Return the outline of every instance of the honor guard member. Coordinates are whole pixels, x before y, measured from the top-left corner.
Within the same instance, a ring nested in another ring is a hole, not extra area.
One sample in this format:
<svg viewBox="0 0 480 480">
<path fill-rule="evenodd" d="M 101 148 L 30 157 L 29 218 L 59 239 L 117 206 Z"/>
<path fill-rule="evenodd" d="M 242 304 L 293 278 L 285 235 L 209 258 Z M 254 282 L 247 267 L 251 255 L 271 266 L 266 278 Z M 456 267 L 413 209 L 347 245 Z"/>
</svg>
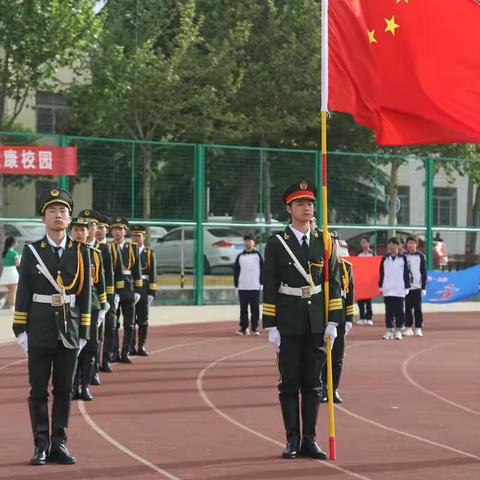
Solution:
<svg viewBox="0 0 480 480">
<path fill-rule="evenodd" d="M 140 267 L 140 258 L 138 246 L 136 244 L 129 242 L 125 238 L 129 228 L 128 220 L 122 217 L 116 217 L 111 226 L 113 242 L 120 252 L 116 263 L 121 265 L 123 274 L 123 279 L 116 283 L 116 292 L 119 309 L 117 313 L 119 316 L 120 310 L 123 318 L 123 325 L 124 333 L 120 361 L 124 363 L 132 363 L 129 352 L 132 342 L 134 332 L 135 312 L 135 306 L 141 298 L 142 281 Z"/>
<path fill-rule="evenodd" d="M 105 306 L 107 316 L 112 306 L 113 308 L 114 300 L 113 272 L 110 252 L 107 243 L 102 243 L 97 240 L 98 230 L 101 228 L 102 216 L 98 211 L 91 209 L 86 209 L 79 212 L 78 217 L 88 220 L 89 224 L 87 239 L 87 244 L 91 247 L 100 251 L 102 259 L 103 273 L 104 280 L 107 296 L 107 302 Z M 98 350 L 95 358 L 95 362 L 91 382 L 92 385 L 101 385 L 99 374 L 100 366 L 100 361 L 102 357 L 102 349 L 105 333 L 105 318 L 100 323 L 98 329 Z M 104 237 L 106 238 L 106 233 L 107 227 Z"/>
<path fill-rule="evenodd" d="M 339 385 L 344 363 L 345 345 L 345 338 L 349 333 L 352 328 L 354 319 L 354 285 L 352 264 L 344 259 L 339 259 L 342 288 L 342 303 L 343 307 L 342 312 L 343 316 L 342 320 L 337 329 L 337 335 L 332 350 L 333 399 L 334 403 L 342 403 L 342 399 L 338 392 Z M 322 403 L 328 402 L 327 381 L 327 369 L 325 364 L 322 371 Z M 337 232 L 332 232 L 335 246 L 338 246 L 339 238 Z"/>
<path fill-rule="evenodd" d="M 34 465 L 44 465 L 47 461 L 68 464 L 76 463 L 76 459 L 71 455 L 66 446 L 73 376 L 75 371 L 78 353 L 88 340 L 90 328 L 90 299 L 91 291 L 90 258 L 86 246 L 69 239 L 66 234 L 73 206 L 73 200 L 69 193 L 59 188 L 52 188 L 41 196 L 39 212 L 46 227 L 46 235 L 40 240 L 25 246 L 21 261 L 13 327 L 18 342 L 28 354 L 28 366 L 30 393 L 28 402 L 35 446 L 35 451 L 30 463 Z M 48 385 L 51 377 L 53 386 L 53 400 L 51 426 L 51 436 L 48 407 Z"/>
<path fill-rule="evenodd" d="M 269 238 L 265 249 L 263 325 L 268 331 L 269 342 L 277 347 L 280 378 L 278 385 L 280 403 L 286 432 L 287 444 L 282 454 L 282 458 L 294 458 L 299 455 L 326 460 L 326 455 L 316 443 L 316 426 L 321 394 L 321 372 L 326 359 L 325 340 L 328 335 L 332 343 L 336 335 L 337 324 L 341 321 L 342 302 L 338 260 L 332 248 L 331 239 L 327 247 L 331 253 L 330 258 L 329 323 L 325 323 L 324 280 L 324 263 L 325 247 L 321 231 L 310 226 L 314 218 L 314 203 L 317 193 L 315 187 L 303 181 L 294 184 L 285 191 L 283 199 L 292 222 L 282 233 Z M 300 428 L 300 410 L 299 393 L 301 398 L 302 432 Z"/>
<path fill-rule="evenodd" d="M 136 243 L 139 249 L 140 257 L 142 285 L 141 290 L 141 297 L 135 307 L 135 324 L 138 325 L 138 348 L 136 348 L 135 341 L 135 334 L 134 332 L 131 350 L 131 354 L 147 357 L 148 353 L 145 347 L 148 333 L 148 329 L 149 309 L 156 295 L 156 266 L 155 255 L 152 249 L 144 245 L 147 232 L 146 227 L 141 225 L 133 225 L 130 230 L 133 242 Z"/>
<path fill-rule="evenodd" d="M 91 321 L 90 338 L 85 346 L 79 354 L 77 368 L 74 380 L 73 393 L 72 399 L 76 400 L 81 399 L 87 401 L 94 400 L 89 390 L 95 366 L 95 362 L 99 344 L 100 328 L 104 321 L 107 309 L 107 300 L 102 259 L 100 250 L 88 245 L 88 234 L 91 221 L 85 218 L 77 218 L 71 222 L 71 235 L 73 239 L 88 246 L 90 252 L 91 264 L 92 291 L 91 302 Z M 81 392 L 79 389 L 81 384 Z"/>
<path fill-rule="evenodd" d="M 104 325 L 104 339 L 101 357 L 101 365 L 100 370 L 111 374 L 112 370 L 110 363 L 111 357 L 113 353 L 114 338 L 116 337 L 116 329 L 117 321 L 115 301 L 115 279 L 122 282 L 122 275 L 120 262 L 113 260 L 118 258 L 118 249 L 113 243 L 107 240 L 107 235 L 110 223 L 109 217 L 101 214 L 97 228 L 96 235 L 97 240 L 96 247 L 100 249 L 102 253 L 102 258 L 104 267 L 107 298 L 110 308 L 107 313 Z"/>
</svg>

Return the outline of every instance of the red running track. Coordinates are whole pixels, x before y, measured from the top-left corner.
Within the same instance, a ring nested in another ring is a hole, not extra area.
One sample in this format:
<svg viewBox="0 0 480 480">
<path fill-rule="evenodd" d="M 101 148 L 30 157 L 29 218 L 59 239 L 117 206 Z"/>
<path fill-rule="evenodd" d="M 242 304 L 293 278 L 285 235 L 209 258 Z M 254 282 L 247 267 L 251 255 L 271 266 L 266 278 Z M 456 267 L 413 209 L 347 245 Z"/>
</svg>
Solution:
<svg viewBox="0 0 480 480">
<path fill-rule="evenodd" d="M 36 478 L 52 480 L 106 479 L 239 480 L 297 479 L 444 480 L 478 480 L 480 476 L 480 383 L 478 374 L 480 362 L 480 324 L 476 313 L 427 315 L 424 338 L 407 338 L 401 341 L 382 341 L 381 318 L 375 319 L 378 327 L 356 326 L 349 339 L 341 390 L 344 402 L 336 411 L 337 439 L 337 461 L 322 462 L 309 459 L 283 460 L 278 457 L 285 443 L 276 388 L 275 354 L 264 337 L 234 337 L 236 322 L 151 328 L 149 358 L 135 358 L 135 365 L 115 365 L 115 373 L 102 375 L 103 385 L 93 388 L 94 402 L 73 402 L 68 446 L 78 458 L 78 464 L 72 466 L 48 465 L 40 468 L 28 465 L 32 444 L 26 401 L 28 390 L 25 361 L 16 344 L 0 344 L 1 432 L 0 479 L 28 480 Z M 322 445 L 326 448 L 328 432 L 325 405 L 321 409 L 318 431 Z"/>
</svg>

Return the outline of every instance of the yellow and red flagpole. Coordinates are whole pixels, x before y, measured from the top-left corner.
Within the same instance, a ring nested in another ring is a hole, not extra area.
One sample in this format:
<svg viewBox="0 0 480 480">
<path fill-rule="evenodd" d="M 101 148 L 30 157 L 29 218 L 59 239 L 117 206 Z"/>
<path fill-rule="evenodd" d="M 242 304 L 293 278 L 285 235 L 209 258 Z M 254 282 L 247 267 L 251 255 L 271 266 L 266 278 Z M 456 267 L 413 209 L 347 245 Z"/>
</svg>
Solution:
<svg viewBox="0 0 480 480">
<path fill-rule="evenodd" d="M 328 58 L 328 0 L 322 0 L 322 48 L 321 83 L 321 147 L 322 179 L 322 226 L 325 249 L 324 285 L 325 325 L 328 321 L 329 311 L 329 263 L 331 242 L 328 230 L 328 192 L 327 169 L 327 123 L 328 101 L 328 83 L 329 79 Z M 336 441 L 333 396 L 333 383 L 332 360 L 330 339 L 327 338 L 326 352 L 327 356 L 327 377 L 328 399 L 329 437 L 329 460 L 336 460 Z"/>
</svg>

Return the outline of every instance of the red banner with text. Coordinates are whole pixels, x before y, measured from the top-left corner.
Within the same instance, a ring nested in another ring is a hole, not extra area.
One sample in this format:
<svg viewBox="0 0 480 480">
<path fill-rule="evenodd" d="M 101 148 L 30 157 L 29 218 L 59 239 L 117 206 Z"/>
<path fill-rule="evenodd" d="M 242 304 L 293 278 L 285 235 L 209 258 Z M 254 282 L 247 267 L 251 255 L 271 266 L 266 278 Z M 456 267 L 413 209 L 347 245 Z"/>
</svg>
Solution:
<svg viewBox="0 0 480 480">
<path fill-rule="evenodd" d="M 36 175 L 54 175 L 75 176 L 77 173 L 77 147 L 39 146 L 0 146 L 0 174 L 12 174 L 23 175 L 27 174 Z"/>
</svg>

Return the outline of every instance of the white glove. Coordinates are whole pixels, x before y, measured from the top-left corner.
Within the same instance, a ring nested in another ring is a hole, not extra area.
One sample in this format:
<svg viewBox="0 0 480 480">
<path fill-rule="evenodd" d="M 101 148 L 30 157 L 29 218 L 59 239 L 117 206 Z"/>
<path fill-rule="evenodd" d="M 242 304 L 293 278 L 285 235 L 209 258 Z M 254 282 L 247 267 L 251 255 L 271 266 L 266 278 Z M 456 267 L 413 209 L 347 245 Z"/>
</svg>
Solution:
<svg viewBox="0 0 480 480">
<path fill-rule="evenodd" d="M 108 310 L 103 309 L 99 311 L 98 316 L 98 326 L 102 325 L 103 321 L 104 322 L 107 311 Z"/>
<path fill-rule="evenodd" d="M 105 313 L 105 314 L 108 313 L 109 309 L 110 311 L 111 305 L 107 302 L 106 302 L 104 307 Z"/>
<path fill-rule="evenodd" d="M 422 289 L 421 294 L 423 296 L 427 295 L 426 294 L 426 289 Z"/>
<path fill-rule="evenodd" d="M 147 296 L 148 306 L 151 306 L 152 302 L 153 304 L 154 297 L 155 296 L 149 295 Z"/>
<path fill-rule="evenodd" d="M 120 298 L 119 294 L 115 294 L 114 297 L 114 304 L 115 310 L 117 310 L 120 302 Z"/>
<path fill-rule="evenodd" d="M 22 349 L 26 354 L 28 351 L 28 334 L 25 332 L 23 332 L 19 334 L 16 339 L 17 343 Z"/>
<path fill-rule="evenodd" d="M 135 306 L 137 304 L 141 297 L 141 295 L 139 293 L 135 292 L 134 295 L 134 302 Z"/>
<path fill-rule="evenodd" d="M 328 322 L 326 328 L 325 327 L 324 339 L 326 343 L 327 337 L 331 338 L 330 339 L 330 349 L 334 348 L 333 347 L 334 342 L 337 336 L 337 326 L 336 324 L 332 322 Z"/>
<path fill-rule="evenodd" d="M 271 327 L 267 329 L 268 331 L 268 340 L 272 345 L 276 347 L 277 352 L 278 352 L 280 347 L 281 341 L 281 337 L 277 327 Z"/>
<path fill-rule="evenodd" d="M 87 340 L 82 338 L 79 338 L 79 349 L 77 354 L 77 358 L 78 357 L 80 353 L 87 343 Z"/>
<path fill-rule="evenodd" d="M 409 289 L 405 289 L 404 292 L 405 295 L 408 295 L 409 291 Z"/>
<path fill-rule="evenodd" d="M 350 332 L 353 326 L 352 322 L 346 322 L 345 325 L 345 336 L 347 336 Z"/>
</svg>

